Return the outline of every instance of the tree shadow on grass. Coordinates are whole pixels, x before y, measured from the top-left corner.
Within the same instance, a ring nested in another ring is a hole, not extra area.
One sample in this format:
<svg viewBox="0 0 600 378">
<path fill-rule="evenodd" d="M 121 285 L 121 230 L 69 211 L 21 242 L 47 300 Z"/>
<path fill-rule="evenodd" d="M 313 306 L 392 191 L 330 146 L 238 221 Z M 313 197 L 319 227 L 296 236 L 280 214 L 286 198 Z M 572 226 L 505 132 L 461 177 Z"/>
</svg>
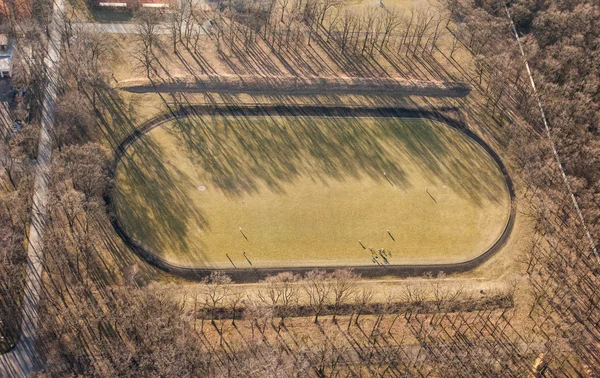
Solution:
<svg viewBox="0 0 600 378">
<path fill-rule="evenodd" d="M 366 179 L 407 190 L 413 188 L 412 175 L 417 174 L 424 177 L 430 188 L 445 185 L 461 197 L 482 208 L 488 203 L 502 203 L 503 177 L 495 163 L 478 144 L 457 130 L 439 122 L 416 118 L 317 117 L 306 114 L 293 117 L 286 117 L 269 114 L 262 116 L 223 115 L 217 114 L 177 118 L 163 125 L 162 141 L 150 133 L 136 140 L 121 159 L 119 172 L 128 175 L 128 186 L 118 185 L 115 198 L 121 208 L 119 214 L 130 234 L 156 252 L 169 251 L 176 253 L 178 261 L 196 264 L 206 262 L 201 251 L 206 247 L 201 240 L 194 240 L 196 251 L 192 251 L 187 236 L 191 230 L 211 231 L 210 224 L 200 208 L 193 205 L 189 189 L 181 185 L 200 185 L 194 182 L 197 173 L 204 184 L 218 190 L 232 200 L 260 194 L 264 190 L 282 194 L 299 180 L 308 178 L 325 186 L 333 182 L 358 181 Z M 162 146 L 168 144 L 175 157 Z"/>
<path fill-rule="evenodd" d="M 193 207 L 189 206 L 189 199 L 183 190 L 173 185 L 172 177 L 164 163 L 165 155 L 160 146 L 149 138 L 138 138 L 135 144 L 135 149 L 131 148 L 119 159 L 119 168 L 127 173 L 131 185 L 128 189 L 117 185 L 112 194 L 116 211 L 122 225 L 141 245 L 167 246 L 171 249 L 185 251 L 189 248 L 186 237 L 188 230 L 192 227 L 208 228 L 208 221 Z M 136 134 L 136 126 L 132 121 L 133 114 L 126 108 L 126 103 L 117 90 L 106 88 L 99 92 L 99 98 L 105 109 L 105 113 L 97 113 L 101 126 L 100 130 L 115 150 L 119 149 L 125 136 Z M 148 217 L 153 217 L 156 227 L 149 227 L 154 223 L 148 222 Z"/>
<path fill-rule="evenodd" d="M 462 197 L 479 206 L 483 206 L 484 201 L 498 203 L 502 200 L 498 197 L 504 186 L 502 175 L 497 165 L 482 147 L 459 131 L 441 123 L 430 121 L 397 127 L 386 127 L 381 129 L 382 133 L 381 137 L 396 143 L 399 149 L 407 150 L 414 162 L 431 182 L 440 182 L 449 187 Z"/>
<path fill-rule="evenodd" d="M 135 148 L 130 148 L 126 154 L 121 158 L 117 172 L 122 172 L 128 176 L 129 187 L 117 186 L 114 194 L 114 198 L 119 206 L 117 212 L 127 230 L 143 245 L 158 246 L 169 246 L 167 249 L 185 251 L 189 249 L 186 236 L 190 228 L 210 229 L 208 221 L 194 206 L 190 206 L 191 200 L 184 190 L 175 185 L 173 176 L 184 174 L 173 167 L 166 168 L 165 161 L 168 157 L 151 138 L 139 138 L 135 144 Z"/>
<path fill-rule="evenodd" d="M 256 194 L 264 186 L 275 192 L 284 192 L 284 184 L 293 184 L 298 177 L 308 177 L 325 185 L 331 180 L 342 182 L 346 180 L 358 180 L 367 177 L 378 182 L 390 180 L 392 184 L 403 189 L 412 187 L 405 167 L 417 168 L 433 184 L 441 181 L 464 198 L 482 207 L 484 200 L 498 202 L 503 183 L 498 167 L 480 146 L 458 131 L 440 123 L 428 120 L 387 118 L 366 119 L 357 117 L 339 118 L 326 118 L 306 116 L 288 117 L 217 117 L 190 117 L 177 119 L 167 130 L 176 138 L 178 144 L 187 151 L 188 157 L 200 171 L 205 172 L 211 184 L 230 197 Z"/>
<path fill-rule="evenodd" d="M 407 185 L 403 170 L 388 156 L 383 153 L 377 140 L 369 138 L 368 131 L 359 119 L 347 118 L 337 123 L 314 117 L 275 118 L 269 115 L 259 119 L 254 117 L 192 117 L 179 119 L 168 129 L 198 168 L 210 178 L 211 184 L 230 197 L 237 197 L 248 194 L 257 194 L 261 187 L 266 186 L 270 190 L 283 193 L 285 184 L 292 184 L 298 177 L 308 177 L 325 185 L 331 180 L 341 181 L 360 178 L 365 175 L 377 181 L 386 180 L 382 172 L 387 172 L 396 179 L 398 185 Z"/>
</svg>

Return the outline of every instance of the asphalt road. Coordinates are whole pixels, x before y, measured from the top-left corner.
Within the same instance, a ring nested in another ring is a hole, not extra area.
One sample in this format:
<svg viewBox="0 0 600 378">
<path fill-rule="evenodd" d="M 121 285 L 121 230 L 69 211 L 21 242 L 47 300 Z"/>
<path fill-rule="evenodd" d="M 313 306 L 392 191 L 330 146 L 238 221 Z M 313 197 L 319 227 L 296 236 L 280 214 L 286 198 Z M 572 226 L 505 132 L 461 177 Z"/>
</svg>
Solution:
<svg viewBox="0 0 600 378">
<path fill-rule="evenodd" d="M 34 184 L 33 207 L 30 226 L 28 244 L 28 258 L 26 268 L 26 278 L 24 296 L 22 305 L 21 336 L 16 347 L 10 352 L 0 356 L 0 377 L 9 377 L 13 378 L 30 376 L 40 368 L 40 361 L 36 347 L 36 341 L 38 326 L 38 307 L 42 285 L 43 234 L 45 226 L 48 183 L 52 150 L 51 135 L 54 118 L 54 111 L 57 91 L 56 80 L 61 40 L 56 25 L 64 6 L 64 0 L 54 0 L 53 18 L 50 28 L 50 39 L 48 45 L 48 54 L 45 59 L 45 66 L 48 79 L 44 93 L 40 135 L 37 162 L 34 175 Z"/>
<path fill-rule="evenodd" d="M 136 23 L 76 23 L 75 26 L 80 27 L 91 32 L 96 32 L 110 34 L 136 34 Z M 156 34 L 162 35 L 166 35 L 171 33 L 169 25 L 165 23 L 157 25 Z M 199 30 L 200 34 L 205 34 L 205 31 L 211 27 L 207 20 Z M 182 28 L 182 34 L 185 29 L 185 24 Z"/>
</svg>

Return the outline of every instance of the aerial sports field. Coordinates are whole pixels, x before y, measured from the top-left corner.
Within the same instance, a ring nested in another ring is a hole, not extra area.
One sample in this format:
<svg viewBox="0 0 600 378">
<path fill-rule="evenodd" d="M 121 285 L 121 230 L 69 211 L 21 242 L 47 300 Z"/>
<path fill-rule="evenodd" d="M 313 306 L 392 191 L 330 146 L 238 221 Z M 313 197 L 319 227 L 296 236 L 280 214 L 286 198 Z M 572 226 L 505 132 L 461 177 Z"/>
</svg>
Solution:
<svg viewBox="0 0 600 378">
<path fill-rule="evenodd" d="M 504 231 L 511 212 L 511 200 L 505 178 L 497 164 L 481 145 L 460 131 L 444 123 L 424 118 L 206 115 L 184 117 L 165 122 L 143 134 L 127 147 L 116 167 L 113 201 L 116 214 L 125 232 L 146 250 L 174 266 L 194 268 L 263 268 L 357 266 L 394 266 L 406 264 L 449 264 L 473 259 L 490 248 Z"/>
</svg>

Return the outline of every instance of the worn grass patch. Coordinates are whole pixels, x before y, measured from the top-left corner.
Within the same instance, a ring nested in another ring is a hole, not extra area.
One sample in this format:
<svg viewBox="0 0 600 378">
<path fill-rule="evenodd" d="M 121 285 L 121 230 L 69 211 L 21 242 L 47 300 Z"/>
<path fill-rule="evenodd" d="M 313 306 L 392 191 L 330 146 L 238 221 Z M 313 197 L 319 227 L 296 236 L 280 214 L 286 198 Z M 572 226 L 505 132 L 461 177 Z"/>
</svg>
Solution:
<svg viewBox="0 0 600 378">
<path fill-rule="evenodd" d="M 510 199 L 503 176 L 492 158 L 475 142 L 457 130 L 439 122 L 415 118 L 211 117 L 180 118 L 148 132 L 130 146 L 117 168 L 114 200 L 118 215 L 126 231 L 150 251 L 176 265 L 191 267 L 262 267 L 364 265 L 374 264 L 369 247 L 391 251 L 386 257 L 389 264 L 459 262 L 475 257 L 492 245 L 502 232 L 510 213 Z M 378 253 L 378 263 L 386 263 Z"/>
</svg>

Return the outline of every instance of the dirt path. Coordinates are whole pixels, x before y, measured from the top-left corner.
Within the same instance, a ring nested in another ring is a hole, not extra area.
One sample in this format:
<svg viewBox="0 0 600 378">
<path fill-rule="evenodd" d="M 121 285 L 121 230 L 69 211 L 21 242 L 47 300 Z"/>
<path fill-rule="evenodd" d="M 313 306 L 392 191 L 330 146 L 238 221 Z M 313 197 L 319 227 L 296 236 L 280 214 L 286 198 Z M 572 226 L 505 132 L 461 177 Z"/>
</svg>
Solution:
<svg viewBox="0 0 600 378">
<path fill-rule="evenodd" d="M 389 77 L 385 78 L 353 77 L 307 77 L 285 76 L 253 76 L 231 75 L 200 75 L 191 77 L 172 77 L 167 81 L 158 82 L 145 79 L 133 79 L 120 82 L 118 88 L 132 93 L 187 92 L 198 93 L 207 92 L 278 94 L 323 94 L 376 95 L 416 96 L 433 97 L 465 97 L 470 91 L 469 85 L 458 82 L 444 82 L 409 80 Z"/>
</svg>

